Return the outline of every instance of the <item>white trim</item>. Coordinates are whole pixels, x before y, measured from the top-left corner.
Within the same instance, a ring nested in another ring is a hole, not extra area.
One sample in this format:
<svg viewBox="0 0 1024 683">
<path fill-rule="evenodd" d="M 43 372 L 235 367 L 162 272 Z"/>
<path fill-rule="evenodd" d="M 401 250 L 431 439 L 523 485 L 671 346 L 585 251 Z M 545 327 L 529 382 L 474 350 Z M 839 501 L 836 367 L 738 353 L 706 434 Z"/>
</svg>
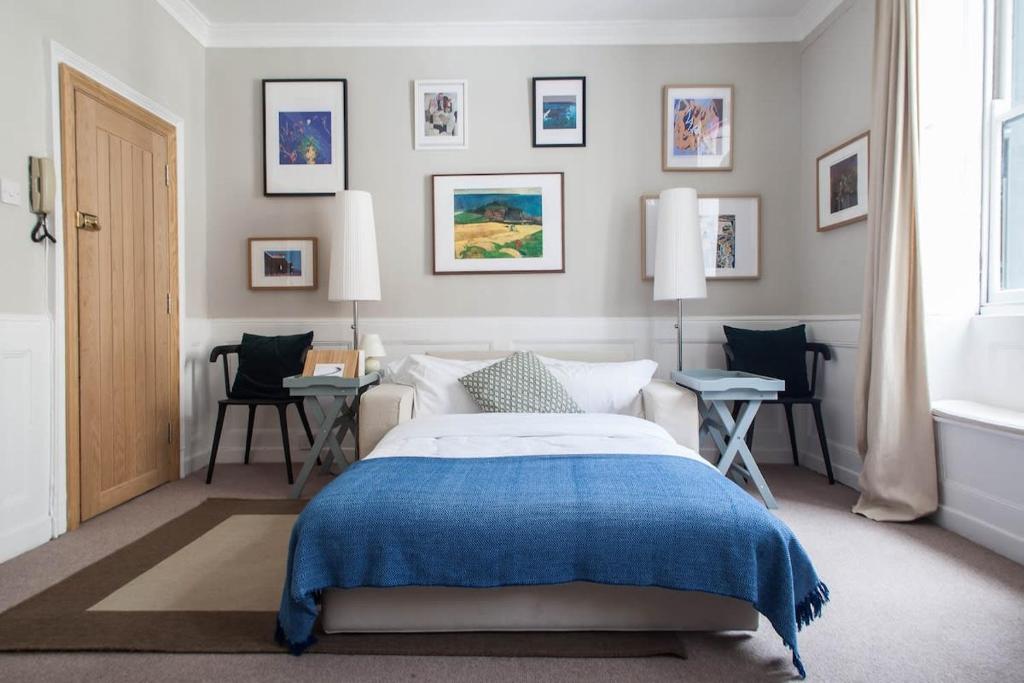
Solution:
<svg viewBox="0 0 1024 683">
<path fill-rule="evenodd" d="M 184 265 L 186 224 L 184 195 L 185 181 L 185 122 L 183 118 L 55 41 L 50 41 L 49 53 L 51 146 L 56 176 L 56 185 L 53 226 L 57 241 L 51 253 L 49 287 L 50 306 L 53 319 L 52 349 L 53 353 L 52 408 L 52 466 L 51 495 L 52 535 L 56 537 L 67 530 L 66 439 L 66 368 L 65 364 L 66 340 L 64 283 L 62 167 L 59 64 L 66 64 L 174 126 L 176 130 L 177 183 L 179 372 L 182 383 L 185 377 L 185 360 L 183 332 L 186 315 Z M 179 458 L 180 464 L 179 477 L 185 473 L 185 441 L 184 419 L 180 418 Z M 179 391 L 179 412 L 184 415 L 186 392 L 182 385 Z"/>
<path fill-rule="evenodd" d="M 632 20 L 588 21 L 404 22 L 260 22 L 211 22 L 188 0 L 156 0 L 160 5 L 204 47 L 233 48 L 284 47 L 481 46 L 540 45 L 666 45 L 781 42 L 801 42 L 845 0 L 808 1 L 796 15 L 786 17 L 676 20 L 672 21 Z"/>
<path fill-rule="evenodd" d="M 972 401 L 954 400 L 933 401 L 931 412 L 934 420 L 980 430 L 1016 439 L 1024 439 L 1024 413 L 1017 411 L 984 404 Z"/>
</svg>

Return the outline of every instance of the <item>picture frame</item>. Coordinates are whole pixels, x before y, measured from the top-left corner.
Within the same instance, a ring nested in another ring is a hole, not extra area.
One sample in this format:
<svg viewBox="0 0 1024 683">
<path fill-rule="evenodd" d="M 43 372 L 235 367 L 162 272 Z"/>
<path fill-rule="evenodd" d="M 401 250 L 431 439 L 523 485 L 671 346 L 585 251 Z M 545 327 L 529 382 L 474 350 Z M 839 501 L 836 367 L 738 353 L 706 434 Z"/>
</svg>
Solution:
<svg viewBox="0 0 1024 683">
<path fill-rule="evenodd" d="M 263 158 L 264 196 L 332 196 L 348 188 L 347 80 L 343 78 L 323 79 L 262 79 L 264 153 Z"/>
<path fill-rule="evenodd" d="M 452 150 L 461 150 L 468 149 L 469 141 L 469 118 L 468 81 L 464 79 L 444 80 L 414 80 L 413 87 L 414 111 L 414 149 L 419 150 L 435 149 Z"/>
<path fill-rule="evenodd" d="M 825 152 L 816 159 L 816 192 L 817 232 L 824 232 L 867 219 L 868 212 L 870 134 L 866 131 Z"/>
<path fill-rule="evenodd" d="M 760 194 L 698 194 L 698 203 L 704 250 L 705 275 L 709 279 L 731 280 L 760 279 L 762 219 Z M 653 280 L 656 247 L 658 194 L 643 194 L 640 200 L 640 232 L 641 280 Z"/>
<path fill-rule="evenodd" d="M 253 290 L 316 290 L 318 285 L 318 239 L 314 237 L 252 237 L 247 240 L 248 262 L 248 289 Z"/>
<path fill-rule="evenodd" d="M 532 82 L 532 122 L 531 127 L 533 147 L 586 147 L 586 77 L 579 76 L 569 77 L 533 77 Z"/>
<path fill-rule="evenodd" d="M 732 85 L 667 85 L 663 87 L 662 106 L 662 170 L 667 172 L 682 171 L 731 171 L 733 166 L 735 133 L 733 127 L 734 105 L 734 90 Z"/>
<path fill-rule="evenodd" d="M 564 273 L 564 174 L 560 172 L 536 173 L 439 174 L 432 176 L 433 198 L 433 271 L 435 275 L 468 274 Z"/>
</svg>

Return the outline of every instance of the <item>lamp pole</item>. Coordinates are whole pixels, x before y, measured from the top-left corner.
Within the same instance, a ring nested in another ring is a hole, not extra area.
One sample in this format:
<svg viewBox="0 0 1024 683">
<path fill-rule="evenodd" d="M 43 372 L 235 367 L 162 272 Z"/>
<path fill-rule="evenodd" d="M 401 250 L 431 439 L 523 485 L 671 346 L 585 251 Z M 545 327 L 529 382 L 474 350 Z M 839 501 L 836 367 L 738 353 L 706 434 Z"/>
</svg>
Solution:
<svg viewBox="0 0 1024 683">
<path fill-rule="evenodd" d="M 351 327 L 353 331 L 353 342 L 352 349 L 354 350 L 358 349 L 359 341 L 359 328 L 358 305 L 358 301 L 354 299 L 352 303 L 353 307 L 353 321 Z"/>
<path fill-rule="evenodd" d="M 683 371 L 683 329 L 682 325 L 683 319 L 683 301 L 681 298 L 677 300 L 678 307 L 677 312 L 677 321 L 675 326 L 677 334 L 677 370 Z"/>
</svg>

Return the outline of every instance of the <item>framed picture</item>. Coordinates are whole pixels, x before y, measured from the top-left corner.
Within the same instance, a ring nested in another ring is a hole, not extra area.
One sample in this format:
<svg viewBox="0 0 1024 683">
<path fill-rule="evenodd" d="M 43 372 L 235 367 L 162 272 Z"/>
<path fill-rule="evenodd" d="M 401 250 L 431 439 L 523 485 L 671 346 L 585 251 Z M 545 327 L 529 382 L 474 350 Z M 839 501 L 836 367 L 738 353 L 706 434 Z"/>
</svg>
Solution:
<svg viewBox="0 0 1024 683">
<path fill-rule="evenodd" d="M 760 247 L 761 237 L 760 196 L 740 194 L 699 195 L 698 208 L 702 233 L 703 252 L 706 277 L 710 279 L 755 279 L 760 277 Z M 643 280 L 653 280 L 657 236 L 658 194 L 646 194 L 641 197 L 641 272 Z"/>
<path fill-rule="evenodd" d="M 468 149 L 468 82 L 464 80 L 416 80 L 414 84 L 414 149 Z"/>
<path fill-rule="evenodd" d="M 264 196 L 330 196 L 347 188 L 347 81 L 343 79 L 307 79 L 293 80 L 266 79 L 262 81 L 264 117 Z"/>
<path fill-rule="evenodd" d="M 534 77 L 533 82 L 533 106 L 532 141 L 533 147 L 586 147 L 586 104 L 585 100 L 586 84 L 586 77 Z"/>
<path fill-rule="evenodd" d="M 511 173 L 507 174 L 433 175 L 434 274 L 564 272 L 564 213 L 562 173 Z"/>
<path fill-rule="evenodd" d="M 826 152 L 817 158 L 817 232 L 825 231 L 865 219 L 868 211 L 869 134 L 866 132 Z"/>
<path fill-rule="evenodd" d="M 281 290 L 302 289 L 311 290 L 317 288 L 317 237 L 299 237 L 297 238 L 248 238 L 249 288 L 253 290 Z"/>
<path fill-rule="evenodd" d="M 691 86 L 669 85 L 663 87 L 663 171 L 727 171 L 732 169 L 733 149 L 733 86 Z"/>
</svg>

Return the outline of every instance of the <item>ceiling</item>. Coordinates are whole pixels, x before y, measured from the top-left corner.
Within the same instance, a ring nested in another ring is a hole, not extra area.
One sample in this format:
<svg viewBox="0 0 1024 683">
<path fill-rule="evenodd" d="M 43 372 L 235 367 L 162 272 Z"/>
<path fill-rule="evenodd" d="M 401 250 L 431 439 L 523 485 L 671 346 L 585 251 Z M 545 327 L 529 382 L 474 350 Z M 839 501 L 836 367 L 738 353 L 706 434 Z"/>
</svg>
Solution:
<svg viewBox="0 0 1024 683">
<path fill-rule="evenodd" d="M 418 45 L 661 45 L 665 44 L 802 41 L 847 0 L 514 0 L 306 0 L 302 2 L 275 0 L 156 0 L 205 47 L 395 46 Z"/>
<path fill-rule="evenodd" d="M 211 23 L 400 22 L 572 21 L 679 20 L 793 17 L 814 0 L 517 0 L 394 0 L 308 0 L 299 3 L 276 0 L 191 0 L 192 5 Z"/>
</svg>

